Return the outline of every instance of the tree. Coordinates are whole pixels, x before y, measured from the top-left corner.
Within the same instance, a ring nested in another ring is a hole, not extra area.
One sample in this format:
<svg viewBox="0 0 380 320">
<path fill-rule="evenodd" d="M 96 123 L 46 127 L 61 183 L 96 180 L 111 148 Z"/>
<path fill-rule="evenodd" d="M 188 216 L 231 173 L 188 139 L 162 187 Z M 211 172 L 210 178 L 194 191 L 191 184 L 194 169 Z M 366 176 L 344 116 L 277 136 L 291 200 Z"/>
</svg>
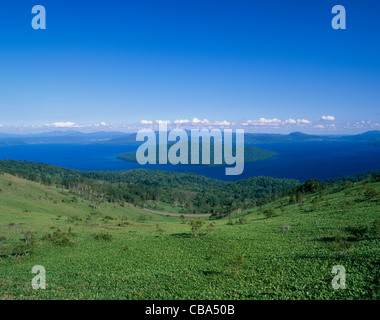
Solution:
<svg viewBox="0 0 380 320">
<path fill-rule="evenodd" d="M 191 230 L 194 237 L 198 237 L 201 229 L 205 222 L 201 220 L 193 220 L 188 224 L 191 226 Z"/>
<path fill-rule="evenodd" d="M 275 215 L 275 211 L 274 207 L 272 207 L 268 208 L 268 209 L 264 211 L 264 215 L 268 218 L 273 217 Z"/>
<path fill-rule="evenodd" d="M 244 216 L 239 218 L 239 222 L 241 225 L 245 225 L 247 222 L 247 218 Z"/>
<path fill-rule="evenodd" d="M 364 195 L 367 199 L 372 200 L 376 197 L 379 193 L 376 189 L 368 187 L 366 187 L 366 189 L 364 193 Z"/>
<path fill-rule="evenodd" d="M 212 233 L 215 229 L 216 227 L 215 223 L 210 223 L 207 227 L 207 236 Z"/>
</svg>

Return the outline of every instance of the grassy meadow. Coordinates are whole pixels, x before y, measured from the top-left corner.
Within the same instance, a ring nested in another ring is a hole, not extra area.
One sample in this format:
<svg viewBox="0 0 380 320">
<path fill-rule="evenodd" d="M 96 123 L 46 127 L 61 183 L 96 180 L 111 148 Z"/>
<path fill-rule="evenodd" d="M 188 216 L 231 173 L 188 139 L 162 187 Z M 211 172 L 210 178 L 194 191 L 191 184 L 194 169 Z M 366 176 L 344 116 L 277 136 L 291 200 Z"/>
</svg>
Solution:
<svg viewBox="0 0 380 320">
<path fill-rule="evenodd" d="M 379 200 L 380 182 L 358 182 L 345 189 L 331 187 L 322 193 L 308 194 L 302 202 L 290 204 L 289 197 L 280 198 L 276 201 L 216 220 L 202 219 L 204 223 L 198 237 L 194 237 L 189 223 L 196 219 L 157 215 L 127 204 L 103 203 L 94 211 L 89 201 L 65 190 L 22 179 L 9 174 L 0 174 L 0 299 L 380 299 L 380 249 Z M 32 290 L 31 282 L 35 275 L 30 272 L 36 264 L 46 268 L 46 290 Z M 341 264 L 346 270 L 346 290 L 333 290 L 331 283 L 333 276 L 332 267 Z M 364 188 L 378 190 L 369 198 Z M 168 205 L 158 203 L 156 207 L 171 211 Z"/>
</svg>

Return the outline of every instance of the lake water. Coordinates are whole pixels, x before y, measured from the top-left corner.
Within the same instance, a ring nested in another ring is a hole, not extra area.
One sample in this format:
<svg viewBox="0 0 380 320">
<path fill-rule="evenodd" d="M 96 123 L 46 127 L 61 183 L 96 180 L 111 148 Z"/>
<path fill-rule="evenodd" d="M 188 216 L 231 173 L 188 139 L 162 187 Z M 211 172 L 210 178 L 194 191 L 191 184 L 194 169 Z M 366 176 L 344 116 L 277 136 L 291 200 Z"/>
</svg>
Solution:
<svg viewBox="0 0 380 320">
<path fill-rule="evenodd" d="M 110 146 L 70 144 L 48 145 L 28 145 L 4 147 L 0 148 L 0 159 L 24 160 L 44 163 L 74 169 L 90 171 L 113 171 L 128 170 L 139 168 L 184 172 L 192 172 L 214 178 L 225 180 L 238 180 L 253 176 L 270 176 L 278 178 L 293 178 L 302 181 L 312 178 L 324 179 L 343 176 L 367 170 L 380 169 L 380 148 L 370 146 L 360 143 L 338 142 L 308 142 L 306 143 L 276 144 L 265 144 L 257 145 L 261 148 L 276 151 L 279 155 L 266 160 L 245 164 L 244 172 L 238 176 L 225 176 L 225 167 L 210 167 L 198 165 L 148 165 L 142 166 L 136 163 L 130 163 L 117 159 L 116 156 L 124 152 L 136 150 L 136 146 Z"/>
</svg>

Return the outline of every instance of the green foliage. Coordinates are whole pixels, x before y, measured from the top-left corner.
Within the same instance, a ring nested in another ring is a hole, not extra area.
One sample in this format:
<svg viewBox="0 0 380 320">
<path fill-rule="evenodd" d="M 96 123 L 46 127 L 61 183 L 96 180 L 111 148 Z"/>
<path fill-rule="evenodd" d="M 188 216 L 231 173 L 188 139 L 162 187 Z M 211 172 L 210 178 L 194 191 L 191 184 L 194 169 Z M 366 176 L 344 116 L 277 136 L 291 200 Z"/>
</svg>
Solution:
<svg viewBox="0 0 380 320">
<path fill-rule="evenodd" d="M 5 160 L 0 160 L 0 170 L 34 181 L 41 181 L 48 177 L 52 183 L 60 187 L 61 191 L 68 190 L 72 192 L 71 196 L 62 198 L 62 203 L 77 203 L 77 198 L 81 197 L 91 201 L 89 207 L 98 210 L 100 203 L 109 202 L 122 204 L 126 202 L 135 205 L 142 206 L 148 201 L 158 201 L 179 207 L 183 213 L 211 213 L 217 218 L 221 218 L 234 211 L 254 206 L 260 201 L 264 203 L 278 195 L 282 194 L 298 185 L 298 180 L 278 179 L 267 177 L 254 177 L 234 182 L 226 182 L 201 176 L 191 173 L 184 173 L 146 170 L 140 169 L 123 172 L 91 172 L 74 170 L 56 167 L 43 164 L 23 161 Z"/>
<path fill-rule="evenodd" d="M 182 223 L 178 217 L 168 217 L 144 211 L 123 201 L 107 202 L 92 215 L 88 205 L 92 202 L 84 192 L 77 196 L 78 202 L 62 202 L 63 198 L 71 197 L 68 190 L 56 185 L 56 178 L 52 177 L 53 185 L 47 186 L 3 173 L 0 177 L 0 233 L 5 239 L 0 244 L 0 291 L 5 299 L 156 299 L 161 300 L 192 299 L 211 300 L 253 299 L 316 300 L 320 299 L 335 300 L 355 299 L 368 300 L 379 300 L 379 247 L 380 225 L 377 197 L 371 200 L 364 198 L 365 190 L 360 182 L 347 189 L 326 184 L 326 189 L 305 195 L 302 205 L 307 214 L 299 214 L 299 203 L 286 205 L 286 214 L 278 214 L 275 219 L 264 219 L 256 214 L 273 207 L 279 213 L 281 208 L 288 201 L 290 194 L 285 197 L 267 198 L 262 202 L 255 198 L 248 202 L 256 205 L 248 208 L 241 206 L 242 212 L 231 216 L 235 223 L 226 226 L 229 217 L 210 221 L 204 218 L 196 240 L 189 232 L 190 226 Z M 32 265 L 43 265 L 48 271 L 48 290 L 32 290 L 30 286 L 30 270 Z M 351 276 L 347 278 L 349 284 L 345 290 L 335 290 L 331 287 L 332 267 L 338 264 L 344 266 Z M 75 240 L 75 245 L 67 247 L 57 246 L 54 241 L 59 242 L 59 233 L 70 234 L 70 238 Z M 39 239 L 26 243 L 24 235 L 29 232 L 34 235 L 52 234 L 45 242 Z M 168 194 L 172 189 L 165 179 L 166 175 L 159 175 L 163 182 L 156 181 L 157 188 L 165 187 Z M 117 224 L 137 220 L 140 215 L 146 216 L 146 223 L 133 223 L 122 228 Z M 96 240 L 94 235 L 103 232 L 112 236 L 112 241 Z M 373 179 L 364 186 L 380 190 L 380 184 Z M 237 202 L 240 196 L 231 193 L 224 195 Z M 349 201 L 356 202 L 350 212 L 344 208 Z M 240 217 L 246 217 L 250 222 L 243 226 L 239 225 Z M 242 183 L 234 192 L 239 192 L 250 185 Z M 202 192 L 203 186 L 181 196 Z M 168 201 L 174 204 L 175 194 L 171 193 Z M 107 216 L 114 217 L 105 225 L 103 219 Z M 104 179 L 92 182 L 104 186 Z M 57 216 L 74 218 L 75 227 L 71 219 L 62 218 L 57 220 Z M 309 211 L 315 202 L 317 207 L 316 211 Z M 118 188 L 119 182 L 112 182 L 113 188 Z M 69 227 L 75 228 L 75 233 L 67 232 Z M 216 212 L 222 207 L 216 202 L 215 207 Z M 153 187 L 151 180 L 144 183 Z M 7 187 L 8 182 L 12 182 L 12 188 Z M 186 190 L 177 185 L 178 191 Z M 26 207 L 30 213 L 24 213 Z"/>
<path fill-rule="evenodd" d="M 94 233 L 93 235 L 96 240 L 110 240 L 112 239 L 112 235 L 110 233 L 101 231 L 101 232 Z"/>
<path fill-rule="evenodd" d="M 267 209 L 264 212 L 264 214 L 266 218 L 270 218 L 274 216 L 275 216 L 275 208 L 273 207 L 271 207 Z"/>
<path fill-rule="evenodd" d="M 339 256 L 346 255 L 346 254 L 353 244 L 353 243 L 349 241 L 344 237 L 340 236 L 330 243 L 329 247 L 333 252 Z"/>
<path fill-rule="evenodd" d="M 379 192 L 376 189 L 368 187 L 365 187 L 364 195 L 366 199 L 371 200 L 372 200 L 376 197 L 379 196 Z"/>
<path fill-rule="evenodd" d="M 368 227 L 366 226 L 361 225 L 357 226 L 350 226 L 346 228 L 347 233 L 348 232 L 355 237 L 356 240 L 360 240 L 364 239 L 368 231 Z"/>
<path fill-rule="evenodd" d="M 23 239 L 26 244 L 28 245 L 36 243 L 35 242 L 35 237 L 33 233 L 29 231 L 25 231 L 27 232 L 24 232 L 24 239 Z"/>
<path fill-rule="evenodd" d="M 380 219 L 376 219 L 370 226 L 368 229 L 368 234 L 371 236 L 377 237 L 380 236 Z"/>
<path fill-rule="evenodd" d="M 138 222 L 143 223 L 146 221 L 146 216 L 142 215 L 140 215 L 137 220 Z"/>
<path fill-rule="evenodd" d="M 243 216 L 239 218 L 238 221 L 241 225 L 245 225 L 247 222 L 247 218 L 244 216 Z"/>
<path fill-rule="evenodd" d="M 207 227 L 207 235 L 209 235 L 214 232 L 216 227 L 215 223 L 212 222 L 208 224 Z"/>
<path fill-rule="evenodd" d="M 194 237 L 198 237 L 201 229 L 205 222 L 202 220 L 193 220 L 189 222 L 189 224 L 191 227 L 191 231 Z"/>
<path fill-rule="evenodd" d="M 73 233 L 72 235 L 71 228 L 69 228 L 68 232 L 61 231 L 60 229 L 57 230 L 51 234 L 52 233 L 48 233 L 43 236 L 42 240 L 45 240 L 50 241 L 56 245 L 59 246 L 66 246 L 73 245 L 74 243 L 72 239 Z"/>
</svg>

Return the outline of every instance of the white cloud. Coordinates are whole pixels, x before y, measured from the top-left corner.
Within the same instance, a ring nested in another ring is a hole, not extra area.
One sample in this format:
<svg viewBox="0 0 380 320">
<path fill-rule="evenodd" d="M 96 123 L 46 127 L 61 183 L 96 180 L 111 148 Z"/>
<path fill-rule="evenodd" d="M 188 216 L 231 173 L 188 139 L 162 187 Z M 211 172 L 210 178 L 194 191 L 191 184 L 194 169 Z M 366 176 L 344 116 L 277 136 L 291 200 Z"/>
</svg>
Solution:
<svg viewBox="0 0 380 320">
<path fill-rule="evenodd" d="M 326 121 L 334 121 L 335 119 L 335 117 L 330 115 L 326 115 L 328 116 L 323 116 L 322 115 L 321 120 Z"/>
<path fill-rule="evenodd" d="M 208 124 L 209 122 L 209 120 L 205 119 L 201 120 L 196 117 L 194 119 L 193 117 L 192 123 L 195 124 Z"/>
<path fill-rule="evenodd" d="M 261 118 L 258 120 L 249 120 L 243 124 L 246 125 L 263 126 L 263 125 L 278 126 L 282 121 L 276 118 L 271 119 Z"/>
<path fill-rule="evenodd" d="M 311 124 L 311 121 L 304 119 L 297 119 L 297 123 L 300 124 Z"/>
<path fill-rule="evenodd" d="M 214 125 L 222 126 L 226 126 L 230 125 L 230 122 L 229 122 L 225 120 L 223 121 L 216 121 L 215 120 Z"/>
<path fill-rule="evenodd" d="M 170 124 L 170 121 L 168 120 L 156 120 L 156 123 L 159 124 Z"/>
<path fill-rule="evenodd" d="M 142 120 L 139 122 L 143 125 L 146 125 L 153 124 L 153 121 L 149 120 Z"/>
<path fill-rule="evenodd" d="M 77 127 L 81 127 L 73 122 L 55 122 L 47 126 L 50 126 L 58 128 L 66 128 Z"/>
<path fill-rule="evenodd" d="M 314 126 L 314 128 L 324 128 L 324 126 L 322 125 L 318 125 Z"/>
<path fill-rule="evenodd" d="M 284 121 L 286 122 L 284 123 L 289 124 L 295 124 L 298 122 L 294 119 L 289 119 Z"/>
<path fill-rule="evenodd" d="M 190 122 L 190 120 L 186 119 L 178 119 L 174 121 L 174 124 L 185 124 Z"/>
</svg>

